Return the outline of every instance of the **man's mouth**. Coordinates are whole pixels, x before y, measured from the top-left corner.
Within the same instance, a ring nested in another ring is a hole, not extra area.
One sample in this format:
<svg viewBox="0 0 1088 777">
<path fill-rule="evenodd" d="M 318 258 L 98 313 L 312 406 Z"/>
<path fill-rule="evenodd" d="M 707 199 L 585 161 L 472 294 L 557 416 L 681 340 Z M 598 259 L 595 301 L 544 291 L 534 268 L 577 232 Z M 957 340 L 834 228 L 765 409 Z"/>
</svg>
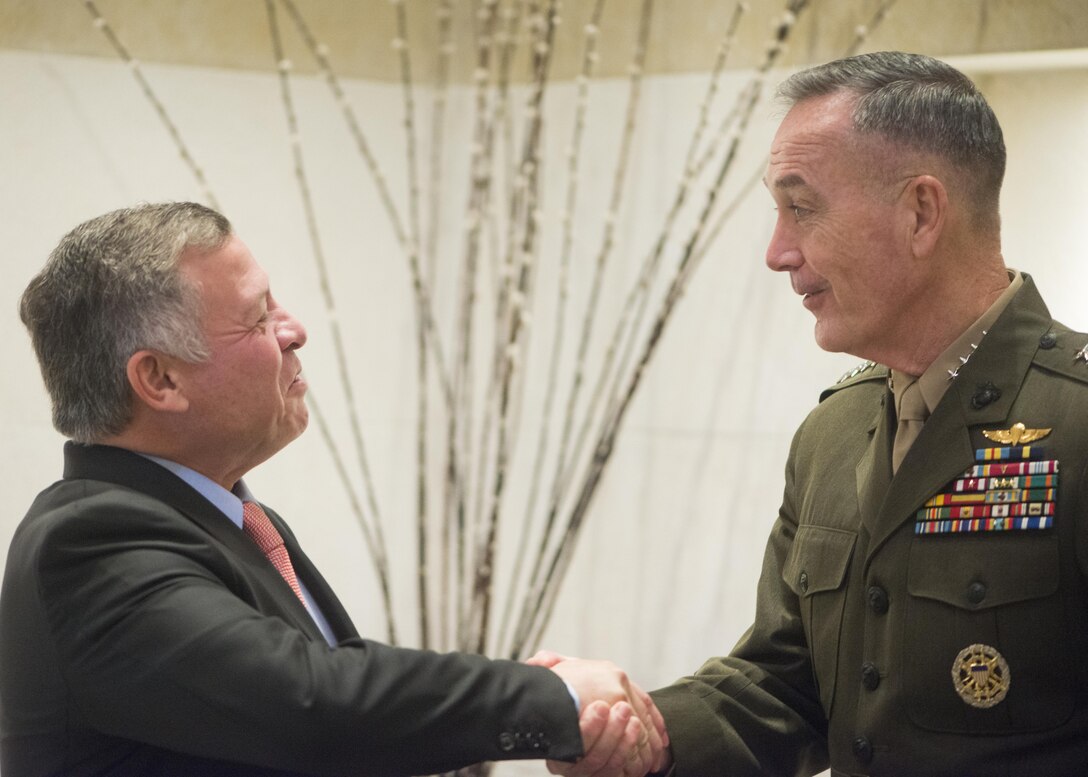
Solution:
<svg viewBox="0 0 1088 777">
<path fill-rule="evenodd" d="M 802 296 L 802 304 L 806 309 L 810 309 L 822 299 L 822 295 L 827 291 L 827 287 L 815 287 L 811 288 L 805 288 L 797 289 L 796 292 Z"/>
</svg>

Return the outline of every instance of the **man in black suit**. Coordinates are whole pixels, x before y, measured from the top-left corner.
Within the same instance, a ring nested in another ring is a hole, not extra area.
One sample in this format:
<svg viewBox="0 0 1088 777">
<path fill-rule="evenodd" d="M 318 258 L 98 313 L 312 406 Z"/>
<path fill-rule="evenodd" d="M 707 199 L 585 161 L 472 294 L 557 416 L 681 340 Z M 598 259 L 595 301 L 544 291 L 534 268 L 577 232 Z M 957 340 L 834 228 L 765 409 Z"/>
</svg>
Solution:
<svg viewBox="0 0 1088 777">
<path fill-rule="evenodd" d="M 577 704 L 584 732 L 644 744 L 628 769 L 642 774 L 661 757 L 661 722 L 649 698 L 610 663 L 571 661 L 551 669 L 477 657 L 394 648 L 360 638 L 341 604 L 278 515 L 256 503 L 242 476 L 298 436 L 308 423 L 298 351 L 306 342 L 306 330 L 271 295 L 267 276 L 223 216 L 200 205 L 179 202 L 116 211 L 91 220 L 65 236 L 20 303 L 53 403 L 54 424 L 66 437 L 64 478 L 40 494 L 13 537 L 0 598 L 0 768 L 5 777 L 60 775 L 408 775 L 446 770 L 483 760 L 526 758 L 576 759 L 583 751 Z"/>
</svg>

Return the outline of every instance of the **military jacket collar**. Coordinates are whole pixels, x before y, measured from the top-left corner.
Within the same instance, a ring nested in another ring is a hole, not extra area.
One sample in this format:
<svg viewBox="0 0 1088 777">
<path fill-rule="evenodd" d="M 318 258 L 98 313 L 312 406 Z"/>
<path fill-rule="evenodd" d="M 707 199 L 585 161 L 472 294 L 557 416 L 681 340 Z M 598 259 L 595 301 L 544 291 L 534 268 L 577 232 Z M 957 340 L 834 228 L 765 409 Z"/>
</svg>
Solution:
<svg viewBox="0 0 1088 777">
<path fill-rule="evenodd" d="M 864 524 L 871 538 L 868 553 L 873 554 L 930 496 L 975 463 L 971 431 L 982 426 L 1008 425 L 1011 405 L 1038 351 L 1040 340 L 1054 325 L 1049 313 L 1031 278 L 1024 274 L 1024 284 L 963 367 L 932 414 L 894 477 L 891 473 L 890 452 L 895 426 L 890 390 L 879 396 L 873 407 L 871 444 L 857 466 L 857 489 Z M 874 378 L 886 373 L 886 369 L 869 371 Z"/>
</svg>

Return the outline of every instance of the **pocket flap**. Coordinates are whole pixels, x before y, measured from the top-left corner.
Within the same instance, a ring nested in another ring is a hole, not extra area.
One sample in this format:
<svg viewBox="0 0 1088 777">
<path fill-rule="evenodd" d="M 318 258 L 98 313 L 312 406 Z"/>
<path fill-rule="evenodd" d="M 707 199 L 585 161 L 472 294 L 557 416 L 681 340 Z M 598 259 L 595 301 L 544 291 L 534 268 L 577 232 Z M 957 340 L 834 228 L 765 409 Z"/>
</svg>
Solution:
<svg viewBox="0 0 1088 777">
<path fill-rule="evenodd" d="M 1059 555 L 1056 537 L 1025 532 L 1010 532 L 1002 535 L 921 537 L 915 540 L 911 548 L 908 576 L 908 591 L 913 596 L 935 600 L 967 610 L 979 610 L 1049 596 L 1057 591 L 1059 583 Z"/>
<path fill-rule="evenodd" d="M 783 580 L 798 595 L 803 597 L 824 591 L 836 590 L 843 584 L 856 541 L 856 534 L 843 530 L 811 525 L 804 525 L 799 527 L 782 572 Z"/>
</svg>

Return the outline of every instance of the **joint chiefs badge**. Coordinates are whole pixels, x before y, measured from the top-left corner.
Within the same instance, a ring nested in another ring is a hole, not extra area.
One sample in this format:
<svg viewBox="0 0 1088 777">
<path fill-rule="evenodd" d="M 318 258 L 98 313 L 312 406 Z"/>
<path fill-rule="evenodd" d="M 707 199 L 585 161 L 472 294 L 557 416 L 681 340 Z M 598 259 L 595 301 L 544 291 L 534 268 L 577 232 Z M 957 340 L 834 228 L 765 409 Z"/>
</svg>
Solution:
<svg viewBox="0 0 1088 777">
<path fill-rule="evenodd" d="M 953 664 L 951 673 L 954 687 L 964 702 L 973 707 L 986 709 L 995 706 L 1005 698 L 1011 683 L 1009 666 L 1003 656 L 993 647 L 982 644 L 973 644 L 959 652 Z"/>
</svg>

